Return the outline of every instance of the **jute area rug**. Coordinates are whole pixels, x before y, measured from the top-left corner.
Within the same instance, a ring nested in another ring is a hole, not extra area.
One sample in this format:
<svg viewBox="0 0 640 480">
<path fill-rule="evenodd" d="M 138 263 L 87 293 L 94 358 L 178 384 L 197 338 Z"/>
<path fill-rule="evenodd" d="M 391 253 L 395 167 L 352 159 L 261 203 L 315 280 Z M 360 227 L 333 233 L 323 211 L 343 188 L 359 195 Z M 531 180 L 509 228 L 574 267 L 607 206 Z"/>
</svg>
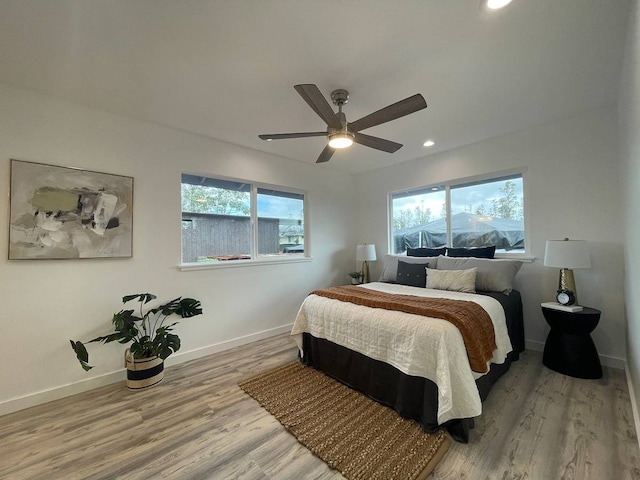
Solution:
<svg viewBox="0 0 640 480">
<path fill-rule="evenodd" d="M 442 431 L 432 434 L 425 433 L 417 422 L 399 417 L 395 411 L 340 383 L 320 372 L 296 361 L 247 380 L 238 385 L 255 399 L 294 435 L 300 443 L 334 469 L 350 480 L 414 480 L 427 478 L 449 447 L 452 440 Z"/>
</svg>

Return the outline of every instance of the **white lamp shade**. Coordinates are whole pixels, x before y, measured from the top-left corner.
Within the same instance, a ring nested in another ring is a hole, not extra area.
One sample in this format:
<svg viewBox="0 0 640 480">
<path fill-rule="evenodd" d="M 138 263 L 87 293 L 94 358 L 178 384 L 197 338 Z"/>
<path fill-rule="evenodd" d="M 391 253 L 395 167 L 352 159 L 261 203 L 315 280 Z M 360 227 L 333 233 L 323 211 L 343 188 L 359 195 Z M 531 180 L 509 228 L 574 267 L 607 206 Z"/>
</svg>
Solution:
<svg viewBox="0 0 640 480">
<path fill-rule="evenodd" d="M 363 245 L 358 245 L 356 253 L 356 261 L 375 261 L 376 257 L 375 244 L 365 244 Z"/>
<path fill-rule="evenodd" d="M 548 240 L 546 244 L 544 262 L 545 266 L 574 269 L 579 268 L 591 268 L 590 257 L 586 241 L 580 240 Z"/>
</svg>

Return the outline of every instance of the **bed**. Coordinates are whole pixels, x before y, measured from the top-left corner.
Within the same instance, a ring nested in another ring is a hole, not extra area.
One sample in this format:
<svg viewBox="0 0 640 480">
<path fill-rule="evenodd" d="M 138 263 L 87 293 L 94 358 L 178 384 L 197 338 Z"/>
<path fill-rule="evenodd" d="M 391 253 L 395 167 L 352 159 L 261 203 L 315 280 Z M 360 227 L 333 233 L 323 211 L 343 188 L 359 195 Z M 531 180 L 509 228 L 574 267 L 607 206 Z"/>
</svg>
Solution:
<svg viewBox="0 0 640 480">
<path fill-rule="evenodd" d="M 377 401 L 393 408 L 402 416 L 417 421 L 429 432 L 445 427 L 456 441 L 467 442 L 474 418 L 482 414 L 481 402 L 486 399 L 492 387 L 524 349 L 524 333 L 521 295 L 511 284 L 522 263 L 516 261 L 469 258 L 387 256 L 385 261 L 380 281 L 356 287 L 335 287 L 349 289 L 360 289 L 365 297 L 381 292 L 387 298 L 426 298 L 439 302 L 460 301 L 485 311 L 494 329 L 495 345 L 486 362 L 478 368 L 478 362 L 472 367 L 467 350 L 468 336 L 447 320 L 400 311 L 383 309 L 336 299 L 323 290 L 312 293 L 304 301 L 297 315 L 291 334 L 299 348 L 301 361 L 366 394 Z M 453 282 L 439 284 L 435 281 L 451 274 L 466 275 L 466 290 Z M 408 271 L 419 276 L 421 271 L 425 271 L 425 285 L 419 277 L 408 282 L 401 279 Z M 469 286 L 471 272 L 474 284 Z"/>
</svg>

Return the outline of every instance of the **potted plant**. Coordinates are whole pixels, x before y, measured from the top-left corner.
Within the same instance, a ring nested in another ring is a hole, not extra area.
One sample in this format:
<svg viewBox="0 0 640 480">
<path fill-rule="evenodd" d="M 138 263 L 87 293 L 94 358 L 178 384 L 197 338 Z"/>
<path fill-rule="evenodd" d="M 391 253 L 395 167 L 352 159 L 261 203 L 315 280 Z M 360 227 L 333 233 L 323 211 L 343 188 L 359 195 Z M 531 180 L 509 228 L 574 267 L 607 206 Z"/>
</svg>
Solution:
<svg viewBox="0 0 640 480">
<path fill-rule="evenodd" d="M 125 353 L 125 365 L 127 369 L 127 386 L 131 389 L 139 389 L 154 385 L 160 382 L 164 376 L 164 360 L 173 353 L 180 349 L 180 338 L 172 332 L 174 327 L 178 322 L 166 324 L 167 318 L 173 315 L 187 318 L 202 314 L 201 302 L 191 298 L 177 298 L 153 308 L 145 309 L 145 305 L 158 297 L 149 293 L 144 293 L 124 296 L 121 301 L 125 304 L 135 299 L 139 304 L 136 309 L 121 310 L 113 316 L 112 321 L 115 331 L 105 336 L 99 336 L 85 343 L 91 343 L 95 342 L 108 343 L 116 341 L 122 344 L 132 343 Z M 87 371 L 93 368 L 89 363 L 88 352 L 83 342 L 70 340 L 71 345 L 83 369 Z"/>
<path fill-rule="evenodd" d="M 348 273 L 348 276 L 351 277 L 351 283 L 355 285 L 360 284 L 362 276 L 362 272 L 358 271 L 355 271 Z"/>
</svg>

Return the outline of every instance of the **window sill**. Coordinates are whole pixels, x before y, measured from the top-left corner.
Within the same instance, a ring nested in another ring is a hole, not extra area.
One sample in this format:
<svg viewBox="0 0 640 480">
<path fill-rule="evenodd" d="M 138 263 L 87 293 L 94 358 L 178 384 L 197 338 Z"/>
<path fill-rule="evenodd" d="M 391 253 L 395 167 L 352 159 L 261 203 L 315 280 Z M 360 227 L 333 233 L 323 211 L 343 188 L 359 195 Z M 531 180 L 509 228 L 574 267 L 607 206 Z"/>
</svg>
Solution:
<svg viewBox="0 0 640 480">
<path fill-rule="evenodd" d="M 531 263 L 535 261 L 536 257 L 528 255 L 520 254 L 500 254 L 496 253 L 494 258 L 497 259 L 502 259 L 517 260 L 521 261 L 525 263 Z"/>
<path fill-rule="evenodd" d="M 195 271 L 211 269 L 236 268 L 279 264 L 300 263 L 311 262 L 314 257 L 302 257 L 286 258 L 279 257 L 275 258 L 265 258 L 246 260 L 234 260 L 218 262 L 186 263 L 177 266 L 180 271 Z"/>
</svg>

